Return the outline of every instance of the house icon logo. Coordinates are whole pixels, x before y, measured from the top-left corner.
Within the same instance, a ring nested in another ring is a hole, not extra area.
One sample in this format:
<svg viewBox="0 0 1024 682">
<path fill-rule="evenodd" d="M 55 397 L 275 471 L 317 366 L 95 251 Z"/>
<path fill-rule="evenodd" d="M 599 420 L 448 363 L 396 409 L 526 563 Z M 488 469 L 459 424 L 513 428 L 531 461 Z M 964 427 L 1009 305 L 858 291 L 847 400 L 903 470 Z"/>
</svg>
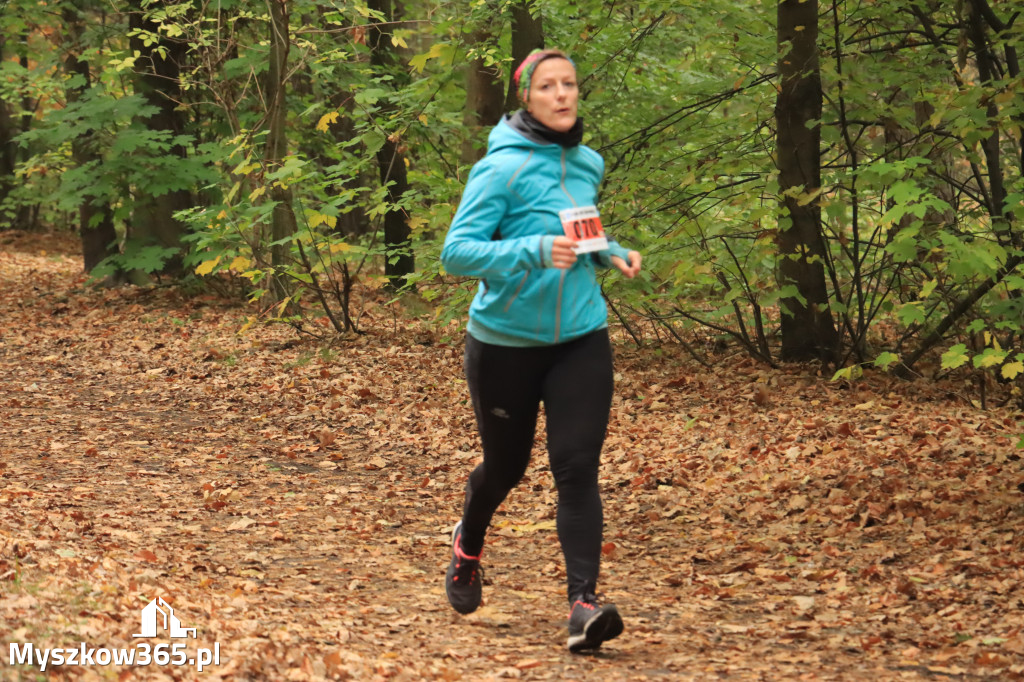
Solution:
<svg viewBox="0 0 1024 682">
<path fill-rule="evenodd" d="M 135 637 L 156 637 L 160 624 L 160 616 L 162 616 L 162 629 L 169 631 L 170 638 L 188 638 L 190 632 L 192 637 L 196 638 L 196 628 L 183 628 L 179 619 L 174 615 L 172 607 L 162 598 L 158 597 L 150 602 L 141 612 L 141 633 L 131 635 Z"/>
</svg>

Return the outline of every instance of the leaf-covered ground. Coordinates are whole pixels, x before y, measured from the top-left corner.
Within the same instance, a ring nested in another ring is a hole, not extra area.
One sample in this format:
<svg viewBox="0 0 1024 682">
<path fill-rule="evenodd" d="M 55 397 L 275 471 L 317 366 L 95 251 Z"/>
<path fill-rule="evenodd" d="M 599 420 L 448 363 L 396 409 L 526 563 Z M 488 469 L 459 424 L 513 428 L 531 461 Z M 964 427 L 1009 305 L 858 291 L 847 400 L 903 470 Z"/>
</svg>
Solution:
<svg viewBox="0 0 1024 682">
<path fill-rule="evenodd" d="M 423 329 L 395 333 L 390 310 L 368 311 L 370 334 L 325 348 L 281 328 L 238 332 L 247 311 L 211 297 L 186 298 L 168 289 L 85 289 L 76 258 L 54 242 L 0 234 L 0 679 L 465 680 L 1024 679 L 1024 531 L 1019 414 L 1003 409 L 981 411 L 933 382 L 905 383 L 874 375 L 852 384 L 829 383 L 804 366 L 771 371 L 734 355 L 705 370 L 670 348 L 665 354 L 618 345 L 617 388 L 601 480 L 607 517 L 602 592 L 622 610 L 628 630 L 596 655 L 574 656 L 565 651 L 564 571 L 554 531 L 554 493 L 539 434 L 537 456 L 524 481 L 499 512 L 485 551 L 485 606 L 467 618 L 450 611 L 442 591 L 449 535 L 477 449 L 461 366 L 461 347 Z M 221 663 L 200 673 L 188 666 L 62 666 L 41 674 L 25 665 L 9 666 L 9 643 L 32 643 L 38 648 L 136 647 L 141 608 L 159 595 L 172 604 L 183 625 L 199 629 L 188 648 L 221 646 Z"/>
</svg>

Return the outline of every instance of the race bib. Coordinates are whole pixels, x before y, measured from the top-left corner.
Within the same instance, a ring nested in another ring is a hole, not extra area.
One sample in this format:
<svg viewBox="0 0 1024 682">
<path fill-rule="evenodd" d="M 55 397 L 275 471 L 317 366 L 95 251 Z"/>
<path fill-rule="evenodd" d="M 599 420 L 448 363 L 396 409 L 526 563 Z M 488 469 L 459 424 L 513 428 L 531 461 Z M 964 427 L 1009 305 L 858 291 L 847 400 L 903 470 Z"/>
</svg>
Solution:
<svg viewBox="0 0 1024 682">
<path fill-rule="evenodd" d="M 608 249 L 609 245 L 603 227 L 600 216 L 595 206 L 585 206 L 562 210 L 559 213 L 564 232 L 568 237 L 576 242 L 575 252 L 579 254 Z"/>
</svg>

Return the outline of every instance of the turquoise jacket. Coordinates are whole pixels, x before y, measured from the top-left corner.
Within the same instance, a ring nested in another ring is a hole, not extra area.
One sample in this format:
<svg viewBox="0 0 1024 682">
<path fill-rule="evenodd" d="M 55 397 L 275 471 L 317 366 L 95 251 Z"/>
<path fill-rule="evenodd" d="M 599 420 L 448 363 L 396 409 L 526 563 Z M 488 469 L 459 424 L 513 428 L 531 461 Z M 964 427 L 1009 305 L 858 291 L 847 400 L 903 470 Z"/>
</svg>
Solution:
<svg viewBox="0 0 1024 682">
<path fill-rule="evenodd" d="M 480 278 L 479 288 L 470 308 L 468 332 L 482 342 L 510 346 L 549 345 L 568 341 L 607 326 L 607 309 L 596 278 L 595 266 L 610 267 L 612 255 L 627 259 L 628 251 L 609 238 L 609 250 L 581 255 L 570 269 L 554 268 L 550 259 L 554 238 L 564 233 L 558 212 L 564 209 L 595 205 L 605 163 L 598 153 L 583 144 L 568 148 L 527 138 L 504 119 L 490 132 L 487 155 L 473 167 L 440 256 L 448 273 Z"/>
</svg>

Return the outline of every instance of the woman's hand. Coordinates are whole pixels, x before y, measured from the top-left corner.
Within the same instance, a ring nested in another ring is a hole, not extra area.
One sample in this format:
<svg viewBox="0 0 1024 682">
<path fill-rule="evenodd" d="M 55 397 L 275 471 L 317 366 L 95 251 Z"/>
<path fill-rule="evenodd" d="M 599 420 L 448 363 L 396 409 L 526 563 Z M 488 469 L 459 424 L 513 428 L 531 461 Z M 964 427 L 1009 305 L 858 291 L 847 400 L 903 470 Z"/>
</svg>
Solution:
<svg viewBox="0 0 1024 682">
<path fill-rule="evenodd" d="M 553 241 L 551 257 L 552 261 L 554 267 L 564 269 L 571 268 L 578 258 L 575 252 L 575 241 L 566 236 L 557 236 Z"/>
<path fill-rule="evenodd" d="M 630 251 L 627 256 L 629 260 L 628 265 L 622 258 L 615 256 L 611 257 L 611 262 L 616 268 L 622 272 L 624 276 L 630 279 L 634 278 L 640 271 L 642 258 L 640 253 L 636 251 Z"/>
</svg>

